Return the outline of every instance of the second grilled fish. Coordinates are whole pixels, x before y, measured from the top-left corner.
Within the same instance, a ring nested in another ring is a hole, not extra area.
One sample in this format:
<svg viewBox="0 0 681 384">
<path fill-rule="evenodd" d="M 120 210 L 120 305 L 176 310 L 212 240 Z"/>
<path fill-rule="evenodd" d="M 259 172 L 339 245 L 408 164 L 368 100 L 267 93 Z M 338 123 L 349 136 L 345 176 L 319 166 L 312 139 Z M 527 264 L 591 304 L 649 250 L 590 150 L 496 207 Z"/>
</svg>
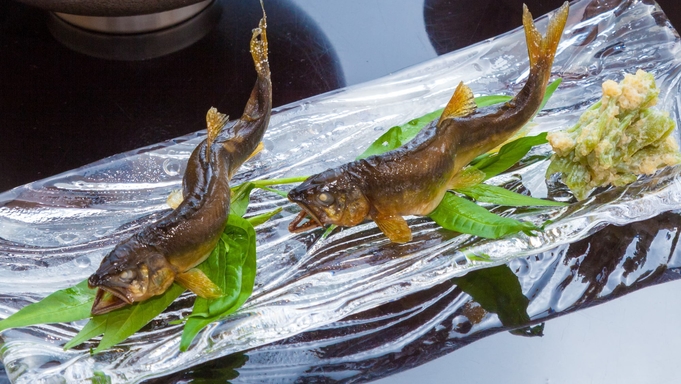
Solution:
<svg viewBox="0 0 681 384">
<path fill-rule="evenodd" d="M 393 151 L 352 162 L 311 177 L 288 194 L 288 199 L 300 205 L 302 211 L 288 228 L 294 232 L 325 225 L 354 226 L 368 219 L 372 219 L 391 241 L 401 243 L 411 241 L 411 231 L 402 215 L 427 215 L 437 207 L 459 171 L 477 156 L 498 146 L 509 138 L 531 119 L 540 107 L 550 75 L 554 56 L 568 16 L 567 2 L 553 15 L 544 38 L 537 30 L 526 5 L 523 10 L 523 21 L 529 57 L 530 71 L 526 84 L 512 100 L 503 105 L 477 109 L 472 91 L 461 82 L 439 120 L 425 127 L 412 141 Z M 308 214 L 311 221 L 301 224 Z"/>
<path fill-rule="evenodd" d="M 213 298 L 221 296 L 220 289 L 199 270 L 194 267 L 206 259 L 216 245 L 227 223 L 230 204 L 230 190 L 229 181 L 238 168 L 257 148 L 269 123 L 271 108 L 271 87 L 265 15 L 258 28 L 254 30 L 250 45 L 251 52 L 258 77 L 241 118 L 233 123 L 226 123 L 226 117 L 213 108 L 207 114 L 208 136 L 191 154 L 183 180 L 183 200 L 175 210 L 159 221 L 143 228 L 137 233 L 117 245 L 103 260 L 99 268 L 88 280 L 88 285 L 98 290 L 91 312 L 96 316 L 135 302 L 143 301 L 165 292 L 175 280 L 201 297 Z"/>
</svg>

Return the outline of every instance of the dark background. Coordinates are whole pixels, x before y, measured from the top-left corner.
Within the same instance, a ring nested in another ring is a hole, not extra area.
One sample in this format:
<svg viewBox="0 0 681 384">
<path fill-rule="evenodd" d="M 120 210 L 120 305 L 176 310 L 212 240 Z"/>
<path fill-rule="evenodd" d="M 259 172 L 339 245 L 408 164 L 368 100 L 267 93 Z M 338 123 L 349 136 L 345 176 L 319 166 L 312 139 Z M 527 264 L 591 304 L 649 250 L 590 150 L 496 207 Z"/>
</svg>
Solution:
<svg viewBox="0 0 681 384">
<path fill-rule="evenodd" d="M 204 114 L 211 105 L 234 117 L 239 116 L 255 78 L 248 52 L 249 31 L 257 24 L 260 13 L 258 2 L 219 0 L 222 10 L 220 21 L 207 36 L 190 47 L 159 58 L 139 61 L 122 61 L 98 59 L 72 51 L 56 41 L 48 29 L 48 13 L 13 1 L 0 1 L 0 192 L 5 190 L 87 164 L 109 156 L 204 129 Z M 513 29 L 521 24 L 522 1 L 518 0 L 425 0 L 329 1 L 313 0 L 267 1 L 275 107 L 348 85 L 370 80 Z M 556 0 L 525 0 L 535 17 L 557 8 L 563 2 Z M 675 0 L 662 0 L 661 4 L 674 25 L 681 25 L 681 5 Z"/>
</svg>

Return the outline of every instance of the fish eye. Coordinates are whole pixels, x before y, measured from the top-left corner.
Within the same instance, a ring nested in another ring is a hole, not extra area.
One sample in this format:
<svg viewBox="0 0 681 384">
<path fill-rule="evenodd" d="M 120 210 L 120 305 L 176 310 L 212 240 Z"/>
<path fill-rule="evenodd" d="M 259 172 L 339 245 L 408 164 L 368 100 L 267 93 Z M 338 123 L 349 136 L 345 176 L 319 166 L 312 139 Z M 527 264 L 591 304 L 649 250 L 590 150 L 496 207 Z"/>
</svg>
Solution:
<svg viewBox="0 0 681 384">
<path fill-rule="evenodd" d="M 323 192 L 318 195 L 317 199 L 323 204 L 327 206 L 328 206 L 334 203 L 335 199 L 333 195 L 327 192 Z"/>
<path fill-rule="evenodd" d="M 125 271 L 124 271 L 119 274 L 119 278 L 122 282 L 126 283 L 130 283 L 134 279 L 136 275 L 135 271 L 131 270 L 127 270 Z"/>
</svg>

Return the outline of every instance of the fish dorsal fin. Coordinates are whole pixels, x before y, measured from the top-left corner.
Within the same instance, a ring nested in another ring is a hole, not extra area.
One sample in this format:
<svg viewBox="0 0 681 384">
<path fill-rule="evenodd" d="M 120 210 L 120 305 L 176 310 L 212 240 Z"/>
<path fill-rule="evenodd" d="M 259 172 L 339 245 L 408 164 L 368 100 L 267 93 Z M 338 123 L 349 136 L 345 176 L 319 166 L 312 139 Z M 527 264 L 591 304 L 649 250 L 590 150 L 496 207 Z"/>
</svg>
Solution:
<svg viewBox="0 0 681 384">
<path fill-rule="evenodd" d="M 453 95 L 443 112 L 440 119 L 441 121 L 447 119 L 467 116 L 473 113 L 477 108 L 472 90 L 461 81 L 455 90 Z"/>
<path fill-rule="evenodd" d="M 219 112 L 215 107 L 211 107 L 207 113 L 206 117 L 207 129 L 207 143 L 209 148 L 219 133 L 222 128 L 226 123 L 228 119 L 228 116 Z"/>
<path fill-rule="evenodd" d="M 207 299 L 213 299 L 221 297 L 223 293 L 219 287 L 214 283 L 200 270 L 196 268 L 193 268 L 185 272 L 177 274 L 175 278 L 175 281 L 184 287 L 188 289 L 200 297 Z"/>
</svg>

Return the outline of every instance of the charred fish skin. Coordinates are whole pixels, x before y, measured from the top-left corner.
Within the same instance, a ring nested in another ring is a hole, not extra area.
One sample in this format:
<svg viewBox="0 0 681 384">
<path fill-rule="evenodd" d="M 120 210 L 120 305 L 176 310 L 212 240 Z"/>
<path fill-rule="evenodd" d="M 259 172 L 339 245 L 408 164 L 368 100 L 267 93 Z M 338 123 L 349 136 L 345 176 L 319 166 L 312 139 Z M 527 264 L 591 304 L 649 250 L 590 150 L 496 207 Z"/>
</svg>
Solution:
<svg viewBox="0 0 681 384">
<path fill-rule="evenodd" d="M 324 225 L 354 226 L 370 218 L 392 242 L 403 243 L 412 240 L 411 231 L 402 215 L 427 215 L 437 207 L 458 172 L 474 158 L 500 145 L 526 124 L 539 109 L 550 77 L 554 57 L 567 19 L 569 7 L 567 1 L 551 18 L 545 37 L 538 32 L 527 7 L 523 8 L 523 24 L 527 43 L 530 68 L 528 79 L 518 94 L 510 101 L 500 106 L 477 108 L 470 88 L 460 83 L 439 119 L 424 127 L 415 138 L 403 146 L 392 151 L 352 162 L 311 177 L 288 194 L 289 200 L 301 206 L 301 213 L 288 228 L 293 232 Z M 298 225 L 306 214 L 312 218 L 309 223 Z"/>
<path fill-rule="evenodd" d="M 226 225 L 229 212 L 231 192 L 229 182 L 238 169 L 258 147 L 269 124 L 272 104 L 272 96 L 266 30 L 266 19 L 264 11 L 258 28 L 254 29 L 250 47 L 257 74 L 257 79 L 241 118 L 234 122 L 227 122 L 227 117 L 211 107 L 207 115 L 208 136 L 191 154 L 183 179 L 182 200 L 179 206 L 162 219 L 145 227 L 116 246 L 102 261 L 98 269 L 88 280 L 89 286 L 98 290 L 91 312 L 96 316 L 135 302 L 140 302 L 163 293 L 176 281 L 203 298 L 218 297 L 222 292 L 200 270 L 193 268 L 208 257 L 219 239 Z"/>
</svg>

